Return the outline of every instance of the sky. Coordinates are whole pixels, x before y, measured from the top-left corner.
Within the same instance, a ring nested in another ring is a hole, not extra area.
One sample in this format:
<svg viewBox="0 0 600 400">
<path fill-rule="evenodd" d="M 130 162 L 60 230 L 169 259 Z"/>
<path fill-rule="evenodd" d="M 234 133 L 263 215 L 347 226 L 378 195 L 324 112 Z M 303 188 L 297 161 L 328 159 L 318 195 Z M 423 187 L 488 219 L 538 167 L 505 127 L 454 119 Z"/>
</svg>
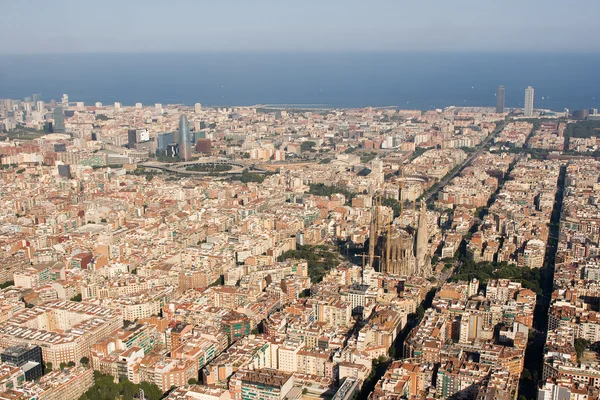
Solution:
<svg viewBox="0 0 600 400">
<path fill-rule="evenodd" d="M 340 0 L 63 0 L 43 1 L 21 0 L 0 0 L 2 20 L 0 24 L 0 54 L 151 52 L 217 51 L 222 52 L 255 51 L 288 51 L 293 52 L 330 51 L 434 51 L 599 52 L 600 48 L 599 0 Z"/>
</svg>

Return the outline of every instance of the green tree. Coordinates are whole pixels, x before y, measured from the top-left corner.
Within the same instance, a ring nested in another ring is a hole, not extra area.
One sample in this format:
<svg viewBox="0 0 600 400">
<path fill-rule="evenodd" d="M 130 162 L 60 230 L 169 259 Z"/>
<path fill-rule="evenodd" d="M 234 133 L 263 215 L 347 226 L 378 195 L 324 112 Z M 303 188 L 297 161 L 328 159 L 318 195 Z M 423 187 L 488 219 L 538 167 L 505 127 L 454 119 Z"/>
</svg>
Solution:
<svg viewBox="0 0 600 400">
<path fill-rule="evenodd" d="M 361 163 L 365 164 L 373 160 L 377 155 L 377 153 L 368 153 L 360 156 L 360 159 Z"/>
<path fill-rule="evenodd" d="M 398 217 L 400 214 L 402 209 L 402 205 L 401 202 L 395 199 L 391 198 L 387 198 L 382 200 L 382 205 L 389 207 L 393 210 L 394 216 L 394 217 Z"/>
<path fill-rule="evenodd" d="M 10 280 L 11 281 L 7 281 L 1 284 L 0 285 L 0 289 L 3 289 L 14 285 L 14 281 Z"/>
<path fill-rule="evenodd" d="M 242 182 L 243 183 L 247 183 L 251 182 L 262 183 L 266 177 L 268 175 L 264 174 L 252 173 L 247 170 L 249 169 L 244 169 L 240 175 L 235 175 L 231 177 L 231 180 L 238 180 Z"/>
<path fill-rule="evenodd" d="M 60 369 L 63 370 L 64 370 L 67 365 L 66 363 L 62 362 L 59 364 Z"/>
<path fill-rule="evenodd" d="M 319 196 L 330 196 L 339 193 L 344 195 L 347 201 L 347 202 L 351 202 L 352 198 L 356 195 L 354 193 L 342 188 L 335 186 L 330 186 L 320 183 L 318 184 L 309 184 L 310 189 L 308 193 Z"/>
<path fill-rule="evenodd" d="M 317 144 L 313 141 L 306 141 L 301 143 L 301 151 L 304 152 L 312 150 L 316 145 Z"/>
<path fill-rule="evenodd" d="M 584 339 L 579 338 L 574 340 L 574 345 L 577 356 L 577 360 L 579 361 L 587 347 L 589 346 L 590 342 Z"/>
<path fill-rule="evenodd" d="M 312 281 L 316 283 L 320 282 L 328 271 L 333 267 L 339 265 L 339 254 L 333 252 L 326 246 L 310 246 L 298 246 L 296 250 L 291 250 L 287 251 L 278 257 L 278 261 L 284 261 L 288 259 L 302 259 L 307 261 L 309 275 Z"/>
<path fill-rule="evenodd" d="M 119 392 L 123 397 L 123 399 L 131 399 L 139 393 L 139 390 L 138 385 L 133 384 L 132 382 L 126 379 L 124 379 L 119 382 Z"/>
<path fill-rule="evenodd" d="M 416 314 L 419 321 L 420 320 L 423 318 L 425 312 L 424 308 L 420 305 L 419 305 L 416 310 Z"/>
<path fill-rule="evenodd" d="M 89 358 L 85 356 L 80 359 L 80 364 L 87 366 L 89 365 Z"/>
<path fill-rule="evenodd" d="M 46 362 L 45 364 L 45 368 L 48 372 L 52 370 L 53 366 L 54 365 L 50 362 Z"/>
<path fill-rule="evenodd" d="M 150 400 L 159 400 L 162 398 L 163 394 L 159 387 L 154 384 L 146 382 L 141 382 L 140 387 L 145 393 L 146 397 Z"/>
<path fill-rule="evenodd" d="M 73 296 L 70 300 L 76 302 L 80 302 L 82 301 L 82 297 L 81 293 L 76 294 L 78 295 Z"/>
<path fill-rule="evenodd" d="M 102 374 L 98 371 L 94 371 L 94 385 L 85 393 L 80 398 L 80 400 L 113 400 L 118 398 L 127 399 L 134 399 L 138 393 L 140 388 L 144 390 L 146 398 L 150 400 L 158 400 L 163 397 L 163 393 L 155 384 L 144 382 L 138 385 L 134 384 L 126 379 L 121 380 L 115 384 L 113 376 Z"/>
<path fill-rule="evenodd" d="M 193 378 L 191 378 L 188 380 L 188 384 L 193 385 L 197 383 L 197 379 Z"/>
</svg>

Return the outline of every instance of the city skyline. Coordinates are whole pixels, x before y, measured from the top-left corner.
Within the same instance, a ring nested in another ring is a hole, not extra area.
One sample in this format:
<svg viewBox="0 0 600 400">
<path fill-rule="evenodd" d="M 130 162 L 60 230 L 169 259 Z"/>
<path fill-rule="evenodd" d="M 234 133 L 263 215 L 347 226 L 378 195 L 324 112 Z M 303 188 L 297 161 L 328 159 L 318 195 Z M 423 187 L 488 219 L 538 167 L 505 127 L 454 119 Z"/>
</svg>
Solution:
<svg viewBox="0 0 600 400">
<path fill-rule="evenodd" d="M 496 113 L 503 113 L 508 109 L 515 111 L 522 109 L 525 116 L 532 116 L 534 111 L 535 90 L 532 86 L 528 86 L 525 90 L 523 107 L 505 107 L 506 97 L 504 85 L 499 85 L 496 89 L 494 106 L 474 106 L 477 108 L 494 108 Z M 54 99 L 53 118 L 59 122 L 59 129 L 64 130 L 64 111 L 63 107 L 69 103 L 67 94 L 62 94 L 62 103 L 57 103 Z M 43 111 L 44 106 L 53 106 L 52 103 L 47 104 L 42 100 L 31 100 L 41 98 L 42 93 L 36 93 L 32 96 L 25 96 L 22 100 L 26 103 L 33 103 L 32 108 L 38 111 Z M 187 116 L 183 113 L 180 118 L 176 136 L 178 145 L 186 126 L 189 132 Z M 197 102 L 189 105 L 183 105 L 189 108 L 192 113 L 199 114 L 202 110 L 202 104 Z M 161 103 L 151 104 L 146 104 L 139 102 L 135 102 L 135 104 L 128 105 L 140 109 L 143 107 L 162 107 Z M 104 104 L 101 102 L 94 102 L 95 107 L 111 106 L 111 104 Z M 296 107 L 293 105 L 283 105 L 292 110 L 300 110 L 304 107 Z M 70 102 L 81 106 L 88 105 L 84 102 L 75 100 Z M 125 104 L 118 102 L 114 102 L 115 107 L 125 106 Z M 573 111 L 586 111 L 594 109 L 592 108 L 584 108 L 582 109 Z M 323 109 L 334 109 L 338 107 L 323 107 Z M 210 107 L 222 107 L 218 105 L 214 106 L 207 106 Z M 450 105 L 451 108 L 458 105 Z M 392 109 L 395 107 L 385 107 Z M 351 109 L 356 107 L 347 107 Z M 276 105 L 267 105 L 270 106 L 278 106 Z"/>
</svg>

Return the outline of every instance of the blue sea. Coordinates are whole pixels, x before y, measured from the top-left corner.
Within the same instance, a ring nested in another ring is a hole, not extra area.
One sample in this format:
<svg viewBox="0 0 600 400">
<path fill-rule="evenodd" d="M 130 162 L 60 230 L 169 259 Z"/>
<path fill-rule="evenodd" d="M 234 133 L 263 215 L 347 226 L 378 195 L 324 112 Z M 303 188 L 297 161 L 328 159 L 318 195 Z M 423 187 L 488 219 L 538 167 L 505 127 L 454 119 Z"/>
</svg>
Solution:
<svg viewBox="0 0 600 400">
<path fill-rule="evenodd" d="M 495 106 L 495 88 L 501 84 L 506 87 L 506 107 L 519 107 L 523 105 L 524 90 L 529 84 L 535 88 L 535 107 L 561 111 L 565 109 L 600 108 L 600 54 L 459 53 L 197 53 L 0 55 L 0 98 L 22 98 L 40 92 L 43 100 L 59 99 L 66 92 L 71 101 L 84 101 L 87 105 L 99 101 L 107 104 L 118 101 L 126 105 L 134 104 L 175 103 L 191 105 L 197 102 L 210 106 L 275 104 L 317 105 L 323 107 L 339 107 L 392 106 L 402 108 L 429 109 L 450 106 Z"/>
</svg>

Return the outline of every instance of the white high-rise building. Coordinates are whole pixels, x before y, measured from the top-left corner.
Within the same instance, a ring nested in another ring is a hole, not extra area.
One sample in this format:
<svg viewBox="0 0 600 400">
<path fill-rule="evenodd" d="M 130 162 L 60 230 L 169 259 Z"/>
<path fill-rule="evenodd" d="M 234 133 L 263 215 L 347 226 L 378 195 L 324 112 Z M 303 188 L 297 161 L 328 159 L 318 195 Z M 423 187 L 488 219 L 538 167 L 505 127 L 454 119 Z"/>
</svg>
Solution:
<svg viewBox="0 0 600 400">
<path fill-rule="evenodd" d="M 533 116 L 534 104 L 534 89 L 530 86 L 528 86 L 525 90 L 524 114 L 524 116 L 529 117 Z"/>
<path fill-rule="evenodd" d="M 137 109 L 141 109 L 142 107 L 142 103 L 139 103 L 139 102 L 135 104 L 135 108 Z"/>
<path fill-rule="evenodd" d="M 69 98 L 67 94 L 63 94 L 62 96 L 62 100 L 60 101 L 64 104 L 67 104 L 69 102 Z"/>
<path fill-rule="evenodd" d="M 121 108 L 121 103 L 119 102 L 115 102 L 114 104 L 114 108 L 118 110 L 122 109 Z"/>
<path fill-rule="evenodd" d="M 200 113 L 202 108 L 201 109 L 201 104 L 199 103 L 195 103 L 194 110 L 195 108 L 195 113 Z"/>
<path fill-rule="evenodd" d="M 479 286 L 479 280 L 475 278 L 474 278 L 470 281 L 468 289 L 468 295 L 469 297 L 474 296 L 478 294 Z"/>
<path fill-rule="evenodd" d="M 40 100 L 36 102 L 36 110 L 42 112 L 44 111 L 45 107 L 44 101 Z"/>
<path fill-rule="evenodd" d="M 298 356 L 298 352 L 304 347 L 304 343 L 302 341 L 295 339 L 289 339 L 284 342 L 278 349 L 278 369 L 282 371 L 294 373 L 297 372 Z"/>
</svg>

